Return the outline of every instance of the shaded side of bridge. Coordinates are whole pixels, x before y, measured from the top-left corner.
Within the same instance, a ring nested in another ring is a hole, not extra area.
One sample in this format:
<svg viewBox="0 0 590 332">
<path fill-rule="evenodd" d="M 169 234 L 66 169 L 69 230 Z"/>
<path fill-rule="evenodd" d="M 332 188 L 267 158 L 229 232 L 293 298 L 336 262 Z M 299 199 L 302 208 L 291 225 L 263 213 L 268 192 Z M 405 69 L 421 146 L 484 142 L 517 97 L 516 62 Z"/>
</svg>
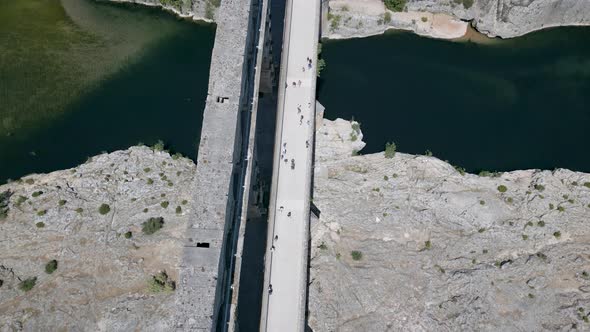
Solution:
<svg viewBox="0 0 590 332">
<path fill-rule="evenodd" d="M 251 128 L 251 113 L 257 97 L 256 65 L 260 33 L 259 29 L 262 16 L 262 2 L 268 0 L 223 0 L 216 16 L 217 28 L 211 63 L 209 84 L 197 161 L 197 173 L 194 182 L 185 184 L 192 187 L 195 196 L 190 204 L 190 216 L 182 258 L 176 301 L 175 325 L 177 330 L 188 331 L 205 331 L 226 330 L 230 312 L 234 260 L 243 205 L 245 180 L 251 170 L 248 166 L 248 147 Z"/>
</svg>

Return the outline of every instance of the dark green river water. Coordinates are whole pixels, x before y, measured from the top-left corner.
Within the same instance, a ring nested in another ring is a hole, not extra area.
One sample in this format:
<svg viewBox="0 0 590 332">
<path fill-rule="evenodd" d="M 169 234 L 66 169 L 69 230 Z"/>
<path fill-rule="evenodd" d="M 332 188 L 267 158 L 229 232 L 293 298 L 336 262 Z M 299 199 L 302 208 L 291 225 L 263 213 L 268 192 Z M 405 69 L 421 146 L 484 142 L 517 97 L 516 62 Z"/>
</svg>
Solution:
<svg viewBox="0 0 590 332">
<path fill-rule="evenodd" d="M 215 30 L 214 26 L 197 24 L 180 20 L 159 10 L 133 6 L 124 6 L 93 2 L 88 0 L 0 0 L 0 183 L 34 172 L 47 172 L 74 166 L 101 152 L 127 148 L 140 142 L 152 144 L 161 139 L 173 150 L 195 159 L 207 89 L 210 60 Z"/>
<path fill-rule="evenodd" d="M 480 44 L 435 40 L 399 32 L 363 39 L 323 42 L 323 56 L 327 63 L 319 85 L 319 100 L 326 108 L 326 118 L 333 119 L 338 117 L 360 121 L 367 145 L 362 153 L 383 152 L 386 142 L 396 142 L 398 151 L 416 154 L 431 150 L 433 155 L 474 172 L 482 170 L 509 170 L 533 168 L 550 169 L 561 167 L 590 173 L 590 155 L 587 151 L 590 135 L 590 28 L 569 27 L 541 31 L 516 39 L 496 41 L 490 44 Z"/>
</svg>

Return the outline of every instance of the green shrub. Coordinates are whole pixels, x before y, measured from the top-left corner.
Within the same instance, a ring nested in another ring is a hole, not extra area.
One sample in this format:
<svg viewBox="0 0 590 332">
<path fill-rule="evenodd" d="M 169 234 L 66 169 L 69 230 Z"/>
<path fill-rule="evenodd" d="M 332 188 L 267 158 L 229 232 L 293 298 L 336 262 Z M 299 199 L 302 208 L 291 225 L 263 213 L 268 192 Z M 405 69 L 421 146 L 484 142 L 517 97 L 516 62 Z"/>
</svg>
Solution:
<svg viewBox="0 0 590 332">
<path fill-rule="evenodd" d="M 339 28 L 341 20 L 341 16 L 339 15 L 329 15 L 330 17 L 330 25 L 331 31 L 334 31 Z"/>
<path fill-rule="evenodd" d="M 479 201 L 480 205 L 485 205 L 485 201 L 483 200 L 481 200 Z"/>
<path fill-rule="evenodd" d="M 132 233 L 133 232 L 129 231 L 125 233 L 124 236 L 126 239 L 130 239 L 132 237 Z"/>
<path fill-rule="evenodd" d="M 461 175 L 465 175 L 466 171 L 465 168 L 458 166 L 454 166 L 455 170 L 461 174 Z"/>
<path fill-rule="evenodd" d="M 325 69 L 326 65 L 326 63 L 324 59 L 323 58 L 319 58 L 317 61 L 317 76 L 320 77 L 321 72 Z"/>
<path fill-rule="evenodd" d="M 587 187 L 585 188 L 590 188 L 590 182 L 584 182 L 583 186 Z"/>
<path fill-rule="evenodd" d="M 177 160 L 182 157 L 182 154 L 180 153 L 174 153 L 176 154 L 172 155 L 172 159 L 175 160 Z"/>
<path fill-rule="evenodd" d="M 523 240 L 527 240 L 528 239 L 528 235 L 524 235 L 523 233 L 522 238 Z"/>
<path fill-rule="evenodd" d="M 166 292 L 170 292 L 174 291 L 176 286 L 174 281 L 169 278 L 164 270 L 156 275 L 152 276 L 148 283 L 148 290 L 153 293 Z"/>
<path fill-rule="evenodd" d="M 317 58 L 318 56 L 317 63 L 317 77 L 320 77 L 321 72 L 325 69 L 326 65 L 326 64 L 325 60 L 321 57 L 322 51 L 322 44 L 323 43 L 319 42 L 317 48 L 318 46 L 317 53 Z"/>
<path fill-rule="evenodd" d="M 143 211 L 145 213 L 147 213 L 149 211 L 148 208 L 144 208 Z"/>
<path fill-rule="evenodd" d="M 58 202 L 59 206 L 63 206 L 68 202 L 65 200 L 61 200 Z"/>
<path fill-rule="evenodd" d="M 162 228 L 164 224 L 164 219 L 161 217 L 151 217 L 153 218 L 149 218 L 146 222 L 142 223 L 142 232 L 147 235 L 149 235 L 153 234 Z"/>
<path fill-rule="evenodd" d="M 389 12 L 385 12 L 383 16 L 383 19 L 382 19 L 385 24 L 389 24 L 391 22 L 392 16 L 391 18 L 391 13 Z"/>
<path fill-rule="evenodd" d="M 146 173 L 147 173 L 151 172 L 151 168 L 147 167 L 142 170 Z"/>
<path fill-rule="evenodd" d="M 164 142 L 160 140 L 158 140 L 156 144 L 153 145 L 152 149 L 155 151 L 163 151 L 165 147 Z"/>
<path fill-rule="evenodd" d="M 180 214 L 182 213 L 182 209 L 181 206 L 177 206 L 176 209 L 176 214 Z"/>
<path fill-rule="evenodd" d="M 406 5 L 406 0 L 384 0 L 384 4 L 387 9 L 395 12 L 399 12 L 403 11 Z"/>
<path fill-rule="evenodd" d="M 206 3 L 205 12 L 205 18 L 210 19 L 208 20 L 213 20 L 214 18 L 214 6 L 209 2 Z"/>
<path fill-rule="evenodd" d="M 323 242 L 317 247 L 322 250 L 326 250 L 327 249 L 327 245 Z"/>
<path fill-rule="evenodd" d="M 497 188 L 498 191 L 502 193 L 505 193 L 507 191 L 507 187 L 503 185 L 499 185 Z"/>
<path fill-rule="evenodd" d="M 545 189 L 545 187 L 544 186 L 539 184 L 535 184 L 534 187 L 536 190 L 540 191 L 544 191 Z"/>
<path fill-rule="evenodd" d="M 426 241 L 425 240 L 424 247 L 424 248 L 429 250 L 430 249 L 432 248 L 432 245 L 430 240 Z"/>
<path fill-rule="evenodd" d="M 32 193 L 32 197 L 37 197 L 43 194 L 43 191 L 37 191 Z"/>
<path fill-rule="evenodd" d="M 20 207 L 22 203 L 23 203 L 28 200 L 28 198 L 24 196 L 20 195 L 17 199 L 16 203 L 14 204 L 18 207 Z M 0 205 L 1 207 L 1 202 Z"/>
<path fill-rule="evenodd" d="M 147 180 L 147 184 L 150 185 L 154 183 L 153 179 L 149 178 Z"/>
<path fill-rule="evenodd" d="M 474 2 L 474 0 L 455 0 L 453 1 L 457 4 L 462 4 L 465 9 L 467 9 L 471 8 Z"/>
<path fill-rule="evenodd" d="M 565 210 L 566 209 L 562 206 L 558 206 L 557 209 L 559 212 L 564 212 Z"/>
<path fill-rule="evenodd" d="M 35 179 L 29 178 L 25 180 L 25 183 L 28 184 L 32 184 L 36 181 L 33 180 Z"/>
<path fill-rule="evenodd" d="M 37 228 L 42 228 L 46 225 L 42 222 L 37 222 L 36 225 Z"/>
<path fill-rule="evenodd" d="M 103 204 L 98 208 L 99 212 L 101 215 L 105 215 L 109 213 L 110 211 L 111 210 L 109 205 L 107 204 Z"/>
<path fill-rule="evenodd" d="M 184 0 L 160 0 L 160 2 L 162 5 L 176 7 L 174 8 L 180 9 L 182 5 L 183 1 Z"/>
<path fill-rule="evenodd" d="M 557 231 L 553 233 L 553 236 L 558 239 L 562 236 L 561 235 L 560 231 Z"/>
<path fill-rule="evenodd" d="M 167 208 L 169 206 L 169 202 L 168 201 L 164 201 L 160 203 L 160 204 L 162 208 Z"/>
<path fill-rule="evenodd" d="M 386 145 L 384 155 L 385 153 L 385 158 L 392 158 L 395 156 L 396 150 L 396 144 L 392 142 L 390 144 L 389 141 Z"/>
<path fill-rule="evenodd" d="M 183 205 L 185 205 L 189 202 L 187 200 L 183 200 L 181 203 Z"/>
<path fill-rule="evenodd" d="M 51 274 L 55 271 L 56 271 L 58 267 L 58 263 L 57 260 L 52 260 L 48 262 L 45 267 L 45 271 L 47 274 Z"/>
<path fill-rule="evenodd" d="M 43 216 L 46 215 L 47 211 L 48 210 L 41 210 L 37 212 L 38 217 L 39 216 Z"/>
<path fill-rule="evenodd" d="M 4 191 L 4 192 L 0 193 L 0 220 L 5 219 L 7 216 L 9 211 L 9 207 L 10 197 L 12 196 L 12 192 L 8 190 Z"/>
<path fill-rule="evenodd" d="M 426 17 L 421 17 L 421 21 L 425 23 L 426 22 L 428 21 L 428 18 Z"/>
<path fill-rule="evenodd" d="M 363 256 L 361 251 L 356 251 L 356 250 L 351 252 L 351 256 L 353 260 L 357 261 L 361 260 Z"/>
<path fill-rule="evenodd" d="M 538 221 L 537 225 L 540 227 L 544 227 L 545 226 L 545 222 L 543 220 L 539 220 L 541 221 Z"/>
<path fill-rule="evenodd" d="M 554 204 L 550 203 L 549 204 L 549 209 L 552 209 L 550 210 L 554 209 Z"/>
<path fill-rule="evenodd" d="M 35 285 L 37 280 L 37 277 L 30 277 L 20 282 L 19 287 L 19 289 L 24 291 L 27 292 L 34 288 Z"/>
<path fill-rule="evenodd" d="M 75 211 L 78 213 L 82 213 L 83 212 L 83 208 L 77 208 Z"/>
</svg>

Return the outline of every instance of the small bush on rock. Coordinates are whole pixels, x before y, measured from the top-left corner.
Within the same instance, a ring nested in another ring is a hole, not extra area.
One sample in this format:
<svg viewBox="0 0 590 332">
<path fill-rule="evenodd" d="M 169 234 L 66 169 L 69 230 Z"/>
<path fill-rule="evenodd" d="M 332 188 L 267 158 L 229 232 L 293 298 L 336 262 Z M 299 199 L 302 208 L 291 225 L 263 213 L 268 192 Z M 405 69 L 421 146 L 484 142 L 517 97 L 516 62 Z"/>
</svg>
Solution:
<svg viewBox="0 0 590 332">
<path fill-rule="evenodd" d="M 176 286 L 174 281 L 170 279 L 164 270 L 156 275 L 152 276 L 148 283 L 148 290 L 154 293 L 165 292 L 170 292 L 174 291 Z"/>
<path fill-rule="evenodd" d="M 152 217 L 142 224 L 142 232 L 147 235 L 149 235 L 153 234 L 162 228 L 164 224 L 164 219 L 161 217 Z"/>
<path fill-rule="evenodd" d="M 399 12 L 403 11 L 406 5 L 406 0 L 384 0 L 384 4 L 387 9 L 395 12 Z"/>
<path fill-rule="evenodd" d="M 386 143 L 385 152 L 385 158 L 392 158 L 395 156 L 396 150 L 396 144 L 392 142 L 393 143 L 388 143 L 390 142 Z"/>
<path fill-rule="evenodd" d="M 12 194 L 13 193 L 8 190 L 1 193 L 0 194 L 0 220 L 1 220 L 7 217 L 9 210 L 9 201 Z"/>
<path fill-rule="evenodd" d="M 351 252 L 351 256 L 353 260 L 357 261 L 361 260 L 363 256 L 361 251 L 356 251 L 356 250 Z"/>
<path fill-rule="evenodd" d="M 19 287 L 19 289 L 24 291 L 27 292 L 34 288 L 35 285 L 37 280 L 37 277 L 30 277 L 20 282 Z"/>
<path fill-rule="evenodd" d="M 58 264 L 57 260 L 52 260 L 46 264 L 45 268 L 45 272 L 48 274 L 52 274 L 58 268 Z"/>
<path fill-rule="evenodd" d="M 99 208 L 99 212 L 101 215 L 105 215 L 109 213 L 110 211 L 110 206 L 107 204 L 102 204 Z"/>
</svg>

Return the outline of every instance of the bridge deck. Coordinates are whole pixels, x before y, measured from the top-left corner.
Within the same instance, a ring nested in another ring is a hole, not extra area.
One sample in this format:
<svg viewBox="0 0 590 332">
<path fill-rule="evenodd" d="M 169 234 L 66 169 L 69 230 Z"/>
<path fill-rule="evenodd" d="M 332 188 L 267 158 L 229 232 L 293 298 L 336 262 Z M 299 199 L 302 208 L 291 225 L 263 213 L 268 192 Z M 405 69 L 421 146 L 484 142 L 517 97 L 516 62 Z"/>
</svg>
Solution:
<svg viewBox="0 0 590 332">
<path fill-rule="evenodd" d="M 286 3 L 285 27 L 277 119 L 277 133 L 275 143 L 274 169 L 270 208 L 268 251 L 266 256 L 265 287 L 261 320 L 261 331 L 303 331 L 305 327 L 305 313 L 307 278 L 307 247 L 308 241 L 313 149 L 313 137 L 315 121 L 315 104 L 317 49 L 320 19 L 320 0 L 291 0 Z"/>
</svg>

